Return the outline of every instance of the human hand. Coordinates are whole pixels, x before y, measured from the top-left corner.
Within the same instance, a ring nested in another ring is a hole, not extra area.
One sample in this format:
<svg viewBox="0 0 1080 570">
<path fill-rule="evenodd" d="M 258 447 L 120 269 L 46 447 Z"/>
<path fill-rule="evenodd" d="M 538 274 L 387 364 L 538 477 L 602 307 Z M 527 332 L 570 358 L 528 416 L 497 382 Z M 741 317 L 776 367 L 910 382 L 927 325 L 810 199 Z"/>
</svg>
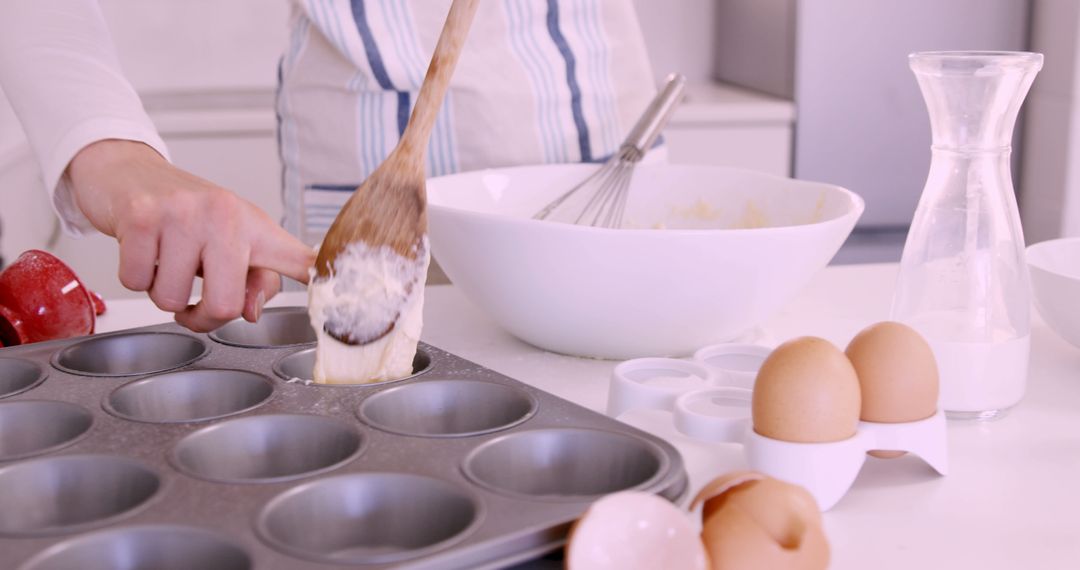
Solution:
<svg viewBox="0 0 1080 570">
<path fill-rule="evenodd" d="M 84 147 L 69 164 L 67 174 L 77 205 L 98 230 L 117 239 L 120 247 L 119 279 L 128 290 L 145 291 L 160 309 L 174 313 L 177 322 L 193 331 L 210 331 L 241 315 L 251 323 L 258 319 L 264 302 L 280 291 L 280 274 L 307 283 L 309 267 L 314 264 L 315 252 L 283 229 L 258 207 L 227 190 L 171 165 L 151 147 L 139 142 L 106 139 Z M 202 298 L 196 305 L 188 306 L 195 276 L 203 277 Z"/>
</svg>

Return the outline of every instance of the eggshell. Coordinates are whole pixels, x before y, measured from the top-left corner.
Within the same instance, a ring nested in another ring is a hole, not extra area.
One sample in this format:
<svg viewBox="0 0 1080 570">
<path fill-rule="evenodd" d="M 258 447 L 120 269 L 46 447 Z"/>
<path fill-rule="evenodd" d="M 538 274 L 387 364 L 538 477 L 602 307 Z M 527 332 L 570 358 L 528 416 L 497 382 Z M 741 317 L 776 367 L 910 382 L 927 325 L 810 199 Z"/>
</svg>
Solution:
<svg viewBox="0 0 1080 570">
<path fill-rule="evenodd" d="M 705 570 L 709 568 L 707 554 L 696 529 L 687 513 L 665 500 L 647 493 L 627 491 L 608 495 L 595 502 L 571 529 L 566 552 L 566 569 L 571 570 L 611 569 L 640 570 L 652 570 L 662 568 Z"/>
<path fill-rule="evenodd" d="M 854 436 L 858 424 L 861 400 L 859 382 L 854 368 L 843 352 L 826 340 L 814 337 L 801 337 L 781 344 L 767 358 L 758 373 L 752 398 L 752 416 L 754 431 L 763 436 L 783 441 L 809 443 L 842 441 Z"/>
<path fill-rule="evenodd" d="M 745 483 L 756 481 L 766 478 L 764 474 L 754 471 L 733 471 L 712 480 L 702 488 L 692 502 L 690 508 L 695 509 L 698 505 L 703 503 L 702 520 L 707 519 L 713 510 L 719 507 L 722 503 L 722 499 L 711 500 L 715 498 L 721 497 L 729 490 Z"/>
<path fill-rule="evenodd" d="M 712 570 L 747 570 L 760 568 L 802 570 L 826 569 L 829 561 L 829 548 L 825 537 L 820 513 L 813 498 L 805 489 L 753 472 L 737 472 L 717 479 L 702 489 L 694 503 L 704 502 L 702 539 L 708 552 Z"/>
</svg>

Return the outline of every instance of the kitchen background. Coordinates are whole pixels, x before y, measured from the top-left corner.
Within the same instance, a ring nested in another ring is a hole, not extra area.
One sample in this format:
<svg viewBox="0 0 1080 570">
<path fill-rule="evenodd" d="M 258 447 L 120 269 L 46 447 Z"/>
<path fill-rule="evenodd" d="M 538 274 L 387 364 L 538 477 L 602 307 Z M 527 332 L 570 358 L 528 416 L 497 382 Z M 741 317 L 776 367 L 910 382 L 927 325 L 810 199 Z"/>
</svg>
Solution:
<svg viewBox="0 0 1080 570">
<path fill-rule="evenodd" d="M 658 81 L 669 71 L 682 71 L 691 82 L 687 98 L 666 131 L 671 161 L 729 165 L 839 184 L 860 193 L 867 201 L 867 212 L 834 263 L 897 261 L 929 164 L 929 128 L 924 105 L 905 58 L 910 51 L 940 49 L 1028 49 L 1045 53 L 1047 64 L 1035 81 L 1016 140 L 1014 175 L 1028 242 L 1080 233 L 1080 2 L 1072 0 L 909 0 L 902 2 L 854 0 L 635 0 Z M 174 163 L 237 192 L 277 217 L 282 213 L 273 103 L 277 60 L 286 41 L 290 0 L 100 0 L 125 70 L 170 148 Z M 116 282 L 116 245 L 110 238 L 95 236 L 77 240 L 60 235 L 27 148 L 20 151 L 0 148 L 0 168 L 16 168 L 20 182 L 0 189 L 0 220 L 3 224 L 2 254 L 9 260 L 26 248 L 48 248 L 70 263 L 89 286 L 109 298 L 131 295 Z"/>
</svg>

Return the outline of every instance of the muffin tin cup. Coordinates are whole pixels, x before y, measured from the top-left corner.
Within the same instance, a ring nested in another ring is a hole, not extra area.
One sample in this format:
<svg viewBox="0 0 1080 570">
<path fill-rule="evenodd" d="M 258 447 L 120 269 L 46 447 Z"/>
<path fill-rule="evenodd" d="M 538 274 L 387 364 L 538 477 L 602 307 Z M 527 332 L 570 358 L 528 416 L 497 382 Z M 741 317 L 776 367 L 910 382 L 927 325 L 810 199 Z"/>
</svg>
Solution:
<svg viewBox="0 0 1080 570">
<path fill-rule="evenodd" d="M 45 400 L 19 400 L 15 401 L 0 402 L 0 462 L 11 461 L 58 450 L 74 443 L 87 434 L 94 422 L 92 413 L 81 406 L 65 402 Z"/>
<path fill-rule="evenodd" d="M 172 423 L 206 421 L 242 413 L 254 409 L 267 402 L 273 394 L 274 387 L 270 380 L 259 374 L 249 371 L 225 369 L 201 369 L 169 372 L 133 381 L 118 387 L 104 401 L 102 405 L 111 414 L 128 420 L 152 423 Z"/>
<path fill-rule="evenodd" d="M 19 394 L 35 387 L 45 380 L 45 371 L 40 365 L 32 361 L 19 358 L 0 357 L 0 399 Z"/>
<path fill-rule="evenodd" d="M 163 332 L 139 332 L 114 334 L 90 337 L 58 351 L 52 359 L 53 367 L 70 374 L 86 376 L 111 377 L 133 376 L 157 373 L 183 367 L 204 357 L 209 350 L 208 346 L 197 338 L 183 334 Z"/>
<path fill-rule="evenodd" d="M 561 547 L 573 522 L 599 493 L 631 488 L 679 502 L 686 498 L 688 481 L 679 452 L 662 440 L 427 344 L 419 345 L 412 376 L 397 381 L 358 385 L 307 385 L 292 378 L 311 375 L 315 347 L 282 343 L 280 336 L 260 346 L 219 329 L 216 340 L 169 323 L 130 331 L 0 349 L 0 369 L 7 368 L 10 387 L 25 390 L 0 402 L 0 569 L 121 568 L 114 555 L 141 567 L 309 570 L 359 565 L 370 570 L 508 567 Z M 535 481 L 562 476 L 559 485 L 535 486 Z M 524 449 L 523 461 L 514 458 L 515 448 Z"/>
<path fill-rule="evenodd" d="M 254 568 L 250 555 L 243 549 L 213 532 L 186 526 L 166 525 L 144 525 L 97 532 L 63 542 L 44 551 L 20 567 L 19 570 L 103 570 L 143 568 L 157 570 L 250 570 Z"/>
<path fill-rule="evenodd" d="M 362 451 L 364 439 L 352 425 L 337 419 L 307 414 L 274 414 L 230 420 L 202 429 L 183 438 L 170 453 L 170 460 L 176 468 L 196 478 L 223 483 L 266 483 L 286 481 L 328 472 L 356 458 Z"/>
<path fill-rule="evenodd" d="M 657 358 L 634 359 L 618 364 L 612 375 L 608 408 L 610 416 L 631 409 L 648 409 L 672 412 L 675 427 L 682 433 L 704 441 L 742 445 L 749 467 L 779 479 L 803 486 L 813 495 L 822 511 L 832 508 L 850 488 L 870 451 L 909 452 L 919 456 L 941 475 L 947 474 L 948 466 L 945 414 L 941 412 L 923 420 L 891 424 L 860 421 L 853 437 L 837 442 L 807 443 L 779 441 L 759 434 L 753 430 L 752 413 L 753 382 L 729 373 L 732 368 L 746 368 L 767 349 L 756 352 L 744 345 L 712 345 L 696 352 L 694 362 Z M 713 361 L 713 370 L 708 371 L 710 387 L 698 388 L 688 384 L 670 387 L 663 393 L 644 383 L 634 381 L 636 377 L 662 376 L 673 370 L 687 375 L 704 367 L 706 361 Z M 729 358 L 733 354 L 739 356 L 734 367 Z"/>
<path fill-rule="evenodd" d="M 405 473 L 362 473 L 325 478 L 291 489 L 272 499 L 258 515 L 256 529 L 260 537 L 272 547 L 301 558 L 336 564 L 370 564 L 396 562 L 425 555 L 443 549 L 464 538 L 478 526 L 484 516 L 481 504 L 472 494 L 457 486 L 435 478 Z"/>
<path fill-rule="evenodd" d="M 162 488 L 162 480 L 154 471 L 135 461 L 107 455 L 74 455 L 23 461 L 0 468 L 0 536 L 34 536 L 76 532 L 114 522 L 143 508 Z"/>
<path fill-rule="evenodd" d="M 278 307 L 264 310 L 255 324 L 237 318 L 207 335 L 215 341 L 227 345 L 246 348 L 282 348 L 314 344 L 317 340 L 316 332 L 311 328 L 310 319 L 306 307 Z"/>
<path fill-rule="evenodd" d="M 467 478 L 479 485 L 503 495 L 534 500 L 587 502 L 609 493 L 646 487 L 652 484 L 667 471 L 667 456 L 649 441 L 610 431 L 584 429 L 552 428 L 518 432 L 491 440 L 472 451 L 464 461 L 463 470 Z"/>
<path fill-rule="evenodd" d="M 384 431 L 409 436 L 442 438 L 474 436 L 507 429 L 526 421 L 536 413 L 537 405 L 536 398 L 522 389 L 492 382 L 468 380 L 432 380 L 398 386 L 381 391 L 365 399 L 358 408 L 358 417 L 367 424 Z"/>
<path fill-rule="evenodd" d="M 318 387 L 335 388 L 355 388 L 361 386 L 380 386 L 412 379 L 429 371 L 432 367 L 432 359 L 430 355 L 419 347 L 413 362 L 413 373 L 403 378 L 378 382 L 359 384 L 341 383 L 329 384 L 313 383 L 312 379 L 316 353 L 316 348 L 309 348 L 288 354 L 278 359 L 273 365 L 273 370 L 275 374 L 285 381 L 301 381 Z"/>
</svg>

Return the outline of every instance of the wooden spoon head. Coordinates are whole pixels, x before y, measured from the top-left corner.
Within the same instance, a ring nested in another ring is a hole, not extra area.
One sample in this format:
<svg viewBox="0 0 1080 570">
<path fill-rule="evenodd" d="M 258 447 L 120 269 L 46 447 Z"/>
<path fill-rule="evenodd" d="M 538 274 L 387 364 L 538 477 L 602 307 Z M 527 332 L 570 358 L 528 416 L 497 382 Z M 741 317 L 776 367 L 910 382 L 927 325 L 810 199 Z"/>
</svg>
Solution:
<svg viewBox="0 0 1080 570">
<path fill-rule="evenodd" d="M 427 230 L 425 178 L 422 168 L 413 161 L 399 161 L 392 154 L 353 194 L 340 212 L 326 234 L 316 258 L 316 280 L 325 280 L 335 274 L 337 260 L 350 244 L 362 242 L 372 249 L 386 246 L 405 259 L 413 261 L 419 266 L 425 263 L 426 250 L 424 240 Z M 395 315 L 384 323 L 367 323 L 363 328 L 368 331 L 382 331 L 377 333 L 367 332 L 362 339 L 340 331 L 337 326 L 332 330 L 329 321 L 325 328 L 327 333 L 346 344 L 361 345 L 373 342 L 389 334 L 394 328 L 399 312 L 384 313 Z M 408 282 L 407 292 L 418 284 Z M 417 271 L 418 279 L 422 279 L 421 271 Z"/>
<path fill-rule="evenodd" d="M 393 167 L 388 160 L 369 177 L 353 194 L 338 214 L 320 246 L 315 265 L 317 277 L 325 279 L 333 273 L 335 260 L 349 244 L 362 241 L 371 247 L 388 246 L 404 257 L 415 259 L 418 245 L 427 231 L 425 180 L 422 171 L 407 172 Z"/>
</svg>

